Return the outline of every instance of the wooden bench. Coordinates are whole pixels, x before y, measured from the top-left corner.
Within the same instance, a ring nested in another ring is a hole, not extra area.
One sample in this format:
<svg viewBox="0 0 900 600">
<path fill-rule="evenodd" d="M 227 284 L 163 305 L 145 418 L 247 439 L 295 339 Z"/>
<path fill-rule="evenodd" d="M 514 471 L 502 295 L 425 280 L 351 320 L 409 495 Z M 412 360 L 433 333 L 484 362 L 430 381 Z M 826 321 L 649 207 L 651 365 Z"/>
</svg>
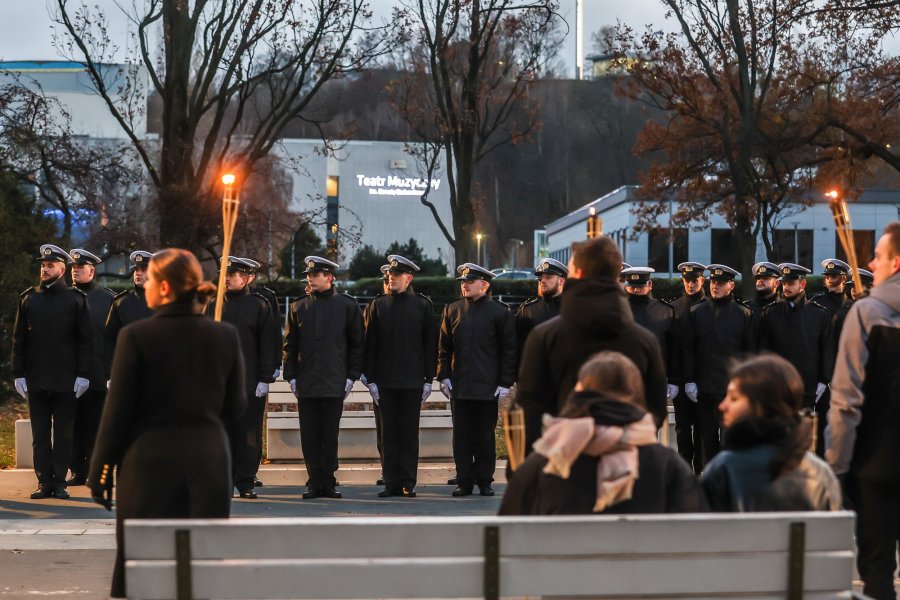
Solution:
<svg viewBox="0 0 900 600">
<path fill-rule="evenodd" d="M 854 513 L 784 513 L 546 517 L 421 517 L 192 520 L 130 520 L 125 523 L 127 597 L 142 600 L 236 599 L 479 598 L 537 597 L 596 598 L 737 598 L 807 600 L 851 597 Z"/>
</svg>

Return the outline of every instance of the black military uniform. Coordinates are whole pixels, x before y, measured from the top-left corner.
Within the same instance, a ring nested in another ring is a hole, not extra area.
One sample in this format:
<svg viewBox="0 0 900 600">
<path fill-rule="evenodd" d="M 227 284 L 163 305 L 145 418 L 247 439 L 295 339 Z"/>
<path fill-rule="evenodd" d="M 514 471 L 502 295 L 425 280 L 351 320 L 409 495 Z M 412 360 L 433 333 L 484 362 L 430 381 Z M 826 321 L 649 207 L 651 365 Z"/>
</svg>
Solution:
<svg viewBox="0 0 900 600">
<path fill-rule="evenodd" d="M 271 289 L 263 285 L 255 284 L 258 271 L 263 265 L 251 258 L 243 257 L 239 259 L 251 267 L 251 292 L 261 296 L 267 301 L 270 307 L 272 315 L 272 327 L 269 335 L 275 348 L 273 354 L 273 373 L 281 368 L 282 329 L 283 317 L 281 313 L 276 293 Z"/>
<path fill-rule="evenodd" d="M 833 331 L 832 335 L 834 352 L 836 353 L 844 323 L 850 310 L 856 299 L 853 298 L 854 280 L 848 280 L 845 287 L 845 294 L 847 298 L 844 303 L 834 316 L 833 321 Z M 874 275 L 870 271 L 863 269 L 857 269 L 866 294 L 872 286 L 874 282 Z"/>
<path fill-rule="evenodd" d="M 764 309 L 773 303 L 780 301 L 780 298 L 777 292 L 770 292 L 767 290 L 763 293 L 757 292 L 755 298 L 745 303 L 751 310 L 755 319 L 761 318 Z M 771 277 L 780 278 L 781 274 L 779 267 L 775 264 L 770 262 L 761 262 L 755 264 L 752 269 L 754 280 L 766 277 Z"/>
<path fill-rule="evenodd" d="M 551 297 L 540 296 L 528 299 L 518 307 L 516 314 L 517 366 L 517 370 L 520 363 L 526 339 L 533 328 L 541 323 L 559 315 L 561 304 L 561 293 Z M 556 275 L 563 278 L 568 278 L 568 267 L 559 261 L 548 258 L 542 261 L 534 270 L 534 274 L 540 279 L 543 274 Z"/>
<path fill-rule="evenodd" d="M 662 354 L 667 376 L 672 373 L 671 363 L 674 316 L 674 308 L 666 302 L 647 295 L 640 295 L 629 293 L 628 298 L 635 322 L 653 333 L 658 340 Z M 622 271 L 622 275 L 625 279 L 626 292 L 629 288 L 648 285 L 654 269 L 647 267 L 632 267 Z"/>
<path fill-rule="evenodd" d="M 234 325 L 237 329 L 244 360 L 247 407 L 238 417 L 227 423 L 232 457 L 232 477 L 234 485 L 242 498 L 256 499 L 255 478 L 262 456 L 262 431 L 268 385 L 274 381 L 274 349 L 271 336 L 273 319 L 269 302 L 260 294 L 246 286 L 239 290 L 225 291 L 221 321 Z M 249 275 L 253 268 L 250 264 L 236 257 L 227 257 L 225 267 L 228 272 L 241 272 Z M 207 316 L 215 315 L 216 302 L 212 301 L 206 308 Z"/>
<path fill-rule="evenodd" d="M 373 401 L 373 412 L 375 421 L 376 447 L 379 456 L 380 472 L 380 476 L 376 481 L 376 485 L 381 486 L 385 486 L 384 469 L 383 430 L 383 422 L 381 410 L 379 404 Z M 385 295 L 388 286 L 390 265 L 386 264 L 380 267 L 380 271 L 382 275 L 382 292 L 377 294 L 373 300 L 363 310 L 363 317 L 364 329 L 368 330 L 369 314 L 373 306 L 374 300 Z M 368 385 L 368 377 L 364 374 L 360 377 L 364 384 Z"/>
<path fill-rule="evenodd" d="M 67 499 L 66 476 L 72 458 L 73 428 L 76 400 L 75 386 L 84 393 L 91 374 L 93 352 L 91 322 L 86 295 L 82 291 L 68 287 L 63 276 L 53 280 L 23 291 L 18 304 L 13 336 L 12 371 L 19 387 L 20 379 L 25 381 L 33 440 L 33 462 L 40 488 L 31 496 L 36 499 L 51 496 Z M 43 245 L 37 261 L 70 262 L 70 256 L 56 245 Z"/>
<path fill-rule="evenodd" d="M 827 410 L 821 394 L 817 403 L 817 388 L 830 382 L 835 360 L 832 336 L 832 319 L 827 309 L 816 303 L 807 300 L 804 290 L 798 296 L 770 306 L 764 311 L 760 328 L 759 351 L 772 351 L 786 359 L 796 367 L 804 382 L 804 408 L 815 409 L 818 416 L 817 454 L 824 454 L 824 430 L 827 419 Z M 811 271 L 799 265 L 785 263 L 780 265 L 783 280 L 802 278 Z"/>
<path fill-rule="evenodd" d="M 472 493 L 473 486 L 477 484 L 482 495 L 494 495 L 491 488 L 496 462 L 496 454 L 494 433 L 497 421 L 498 395 L 509 389 L 515 380 L 516 345 L 514 317 L 505 304 L 492 299 L 489 291 L 476 301 L 462 298 L 446 305 L 442 313 L 438 354 L 438 379 L 443 383 L 450 381 L 451 401 L 453 405 L 453 447 L 458 486 L 453 495 L 464 496 Z M 459 280 L 492 280 L 493 273 L 477 265 L 467 263 L 458 268 Z"/>
<path fill-rule="evenodd" d="M 847 302 L 847 298 L 844 292 L 846 285 L 846 281 L 850 272 L 850 267 L 846 262 L 833 258 L 829 258 L 822 261 L 823 275 L 841 276 L 844 280 L 844 285 L 839 292 L 832 292 L 826 288 L 825 291 L 810 298 L 810 302 L 816 303 L 826 309 L 830 318 L 833 318 L 840 308 Z"/>
<path fill-rule="evenodd" d="M 106 321 L 104 339 L 104 346 L 106 373 L 105 379 L 109 381 L 112 362 L 119 333 L 121 329 L 127 325 L 152 316 L 155 312 L 147 306 L 144 287 L 135 285 L 133 289 L 121 292 L 115 296 Z M 139 250 L 131 253 L 130 258 L 133 270 L 141 270 L 146 271 L 152 254 L 145 251 Z"/>
<path fill-rule="evenodd" d="M 683 360 L 682 351 L 690 309 L 697 304 L 708 301 L 702 286 L 700 291 L 690 295 L 685 294 L 672 302 L 673 314 L 672 340 L 673 348 L 669 362 L 671 370 L 668 377 L 670 383 L 680 389 L 673 400 L 675 414 L 675 427 L 678 452 L 693 468 L 697 475 L 702 471 L 701 444 L 697 406 L 684 392 Z M 701 278 L 706 269 L 704 264 L 693 262 L 685 262 L 678 265 L 682 279 L 695 280 Z"/>
<path fill-rule="evenodd" d="M 93 281 L 85 284 L 76 284 L 75 287 L 85 293 L 91 317 L 92 332 L 93 356 L 89 389 L 76 402 L 74 421 L 73 453 L 70 468 L 73 477 L 67 481 L 67 485 L 83 485 L 86 481 L 88 468 L 107 391 L 106 365 L 104 348 L 106 320 L 115 295 L 112 291 Z M 73 249 L 70 253 L 74 264 L 97 266 L 101 261 L 99 257 L 83 249 Z"/>
<path fill-rule="evenodd" d="M 436 367 L 436 335 L 432 302 L 409 286 L 404 292 L 380 295 L 367 307 L 365 344 L 366 348 L 365 372 L 370 390 L 377 401 L 383 420 L 384 468 L 385 489 L 378 493 L 380 497 L 400 495 L 407 497 L 415 496 L 419 450 L 419 426 L 421 405 L 430 393 Z M 390 274 L 418 273 L 419 267 L 401 255 L 388 256 Z"/>
<path fill-rule="evenodd" d="M 364 359 L 364 332 L 361 312 L 355 300 L 348 295 L 339 293 L 332 287 L 326 291 L 312 293 L 290 305 L 283 350 L 284 379 L 291 382 L 299 401 L 301 444 L 309 479 L 307 491 L 303 498 L 327 497 L 340 498 L 340 494 L 335 490 L 336 480 L 334 475 L 338 467 L 338 435 L 343 402 L 353 383 L 362 374 Z M 316 271 L 332 272 L 338 268 L 337 264 L 323 258 L 312 256 L 305 259 L 306 267 L 305 274 Z"/>
<path fill-rule="evenodd" d="M 708 301 L 700 303 L 690 309 L 683 344 L 683 374 L 686 394 L 691 395 L 687 388 L 693 383 L 696 387 L 697 406 L 702 447 L 702 464 L 707 464 L 720 450 L 720 418 L 718 406 L 726 393 L 728 382 L 728 373 L 731 360 L 754 350 L 752 313 L 749 308 L 734 299 L 730 294 L 723 298 L 717 299 L 710 297 Z M 724 265 L 714 264 L 708 266 L 711 280 L 733 281 L 738 272 Z"/>
</svg>

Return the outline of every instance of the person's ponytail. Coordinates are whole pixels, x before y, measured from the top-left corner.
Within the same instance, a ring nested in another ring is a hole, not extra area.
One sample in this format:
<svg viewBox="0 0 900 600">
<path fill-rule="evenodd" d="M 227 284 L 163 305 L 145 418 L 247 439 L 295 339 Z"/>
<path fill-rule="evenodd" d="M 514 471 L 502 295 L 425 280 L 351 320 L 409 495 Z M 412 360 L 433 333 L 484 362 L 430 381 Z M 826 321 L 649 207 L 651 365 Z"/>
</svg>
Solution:
<svg viewBox="0 0 900 600">
<path fill-rule="evenodd" d="M 216 295 L 217 288 L 211 281 L 203 281 L 195 288 L 195 294 L 197 302 L 205 305 L 207 303 Z"/>
<path fill-rule="evenodd" d="M 175 301 L 194 301 L 204 304 L 216 293 L 216 288 L 211 282 L 203 280 L 203 274 L 199 262 L 193 253 L 187 250 L 176 248 L 168 248 L 154 254 L 148 267 L 157 281 L 167 281 L 172 290 Z"/>
</svg>

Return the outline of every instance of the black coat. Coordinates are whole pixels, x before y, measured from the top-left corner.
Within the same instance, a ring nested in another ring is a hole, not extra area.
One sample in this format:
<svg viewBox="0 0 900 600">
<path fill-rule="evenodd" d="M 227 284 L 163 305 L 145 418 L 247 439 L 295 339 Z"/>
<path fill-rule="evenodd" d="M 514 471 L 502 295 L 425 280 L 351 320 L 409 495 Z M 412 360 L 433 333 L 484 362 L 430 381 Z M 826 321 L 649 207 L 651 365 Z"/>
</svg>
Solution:
<svg viewBox="0 0 900 600">
<path fill-rule="evenodd" d="M 76 376 L 90 379 L 93 355 L 93 345 L 90 313 L 86 296 L 82 291 L 67 286 L 62 276 L 49 286 L 40 285 L 27 289 L 20 295 L 13 335 L 12 371 L 15 378 L 25 378 L 30 392 L 73 392 Z"/>
<path fill-rule="evenodd" d="M 697 304 L 709 301 L 702 288 L 700 291 L 690 296 L 686 294 L 671 302 L 674 314 L 674 319 L 672 333 L 672 343 L 673 351 L 669 360 L 670 371 L 668 375 L 669 382 L 675 385 L 682 385 L 686 382 L 683 376 L 683 348 L 684 340 L 689 323 L 688 317 L 691 308 Z"/>
<path fill-rule="evenodd" d="M 672 347 L 674 335 L 674 310 L 671 305 L 663 301 L 647 296 L 632 295 L 628 296 L 629 302 L 635 322 L 653 333 L 659 343 L 662 354 L 667 376 L 673 371 L 671 364 L 673 354 Z"/>
<path fill-rule="evenodd" d="M 254 395 L 257 383 L 272 383 L 276 360 L 273 355 L 275 351 L 272 338 L 272 315 L 270 306 L 264 297 L 245 287 L 243 290 L 225 293 L 222 320 L 235 326 L 238 332 L 245 366 L 245 385 L 250 396 Z M 207 307 L 206 313 L 209 317 L 215 314 L 216 301 L 212 301 Z"/>
<path fill-rule="evenodd" d="M 516 345 L 514 316 L 504 303 L 494 300 L 489 293 L 474 301 L 462 298 L 448 304 L 444 308 L 441 320 L 438 353 L 438 380 L 451 379 L 453 394 L 454 399 L 494 401 L 497 386 L 510 388 L 515 380 Z"/>
<path fill-rule="evenodd" d="M 91 317 L 93 350 L 93 359 L 90 380 L 90 389 L 103 391 L 107 390 L 106 381 L 105 326 L 109 311 L 115 296 L 112 291 L 92 281 L 88 284 L 75 286 L 85 293 Z"/>
<path fill-rule="evenodd" d="M 769 306 L 777 302 L 783 301 L 777 292 L 767 297 L 763 298 L 757 297 L 745 303 L 752 313 L 754 330 L 752 336 L 758 350 L 759 338 L 759 333 L 761 325 L 762 315 L 765 309 Z"/>
<path fill-rule="evenodd" d="M 365 372 L 368 382 L 377 384 L 381 389 L 416 390 L 421 391 L 425 383 L 431 383 L 435 375 L 437 356 L 436 330 L 433 305 L 430 299 L 416 292 L 410 286 L 404 293 L 380 295 L 367 306 L 365 322 L 365 345 L 366 351 Z"/>
<path fill-rule="evenodd" d="M 643 377 L 646 405 L 659 425 L 667 415 L 666 396 L 666 378 L 661 351 L 654 335 L 634 322 L 627 298 L 615 279 L 582 280 L 569 278 L 563 295 L 560 315 L 536 327 L 526 342 L 518 379 L 516 400 L 525 409 L 526 425 L 526 449 L 541 435 L 541 414 L 558 415 L 576 384 L 578 371 L 585 361 L 598 352 L 605 350 L 621 352 L 635 363 Z"/>
<path fill-rule="evenodd" d="M 827 290 L 816 295 L 809 299 L 810 302 L 817 304 L 825 308 L 829 315 L 829 316 L 833 318 L 840 308 L 850 300 L 843 292 L 834 293 Z"/>
<path fill-rule="evenodd" d="M 537 297 L 528 299 L 520 305 L 516 313 L 517 366 L 521 364 L 525 343 L 530 332 L 538 325 L 554 317 L 559 315 L 561 304 L 561 294 L 550 298 Z"/>
<path fill-rule="evenodd" d="M 755 343 L 753 339 L 754 328 L 751 310 L 729 296 L 723 299 L 716 300 L 712 298 L 691 308 L 683 340 L 683 379 L 685 383 L 694 382 L 697 386 L 700 393 L 724 396 L 729 381 L 728 374 L 731 361 L 755 350 Z"/>
<path fill-rule="evenodd" d="M 282 359 L 282 333 L 283 317 L 280 311 L 280 307 L 275 292 L 269 288 L 261 285 L 256 285 L 251 288 L 251 293 L 255 293 L 265 299 L 270 306 L 272 317 L 270 330 L 267 336 L 272 347 L 271 355 L 273 360 L 272 367 L 272 374 L 277 369 L 281 369 Z"/>
<path fill-rule="evenodd" d="M 155 312 L 147 306 L 144 287 L 135 286 L 134 289 L 121 292 L 115 296 L 107 316 L 105 328 L 105 341 L 104 346 L 106 374 L 105 380 L 110 380 L 111 366 L 119 333 L 123 327 L 138 321 L 152 316 Z"/>
<path fill-rule="evenodd" d="M 284 379 L 288 381 L 296 379 L 298 397 L 319 398 L 344 398 L 347 379 L 356 381 L 362 373 L 364 365 L 364 330 L 361 312 L 355 300 L 346 294 L 338 293 L 332 288 L 325 292 L 315 292 L 292 303 L 290 307 L 283 348 Z"/>
<path fill-rule="evenodd" d="M 246 407 L 243 361 L 238 334 L 232 325 L 208 320 L 190 302 L 175 302 L 161 307 L 154 316 L 123 328 L 120 334 L 112 367 L 111 383 L 92 455 L 88 484 L 95 493 L 100 492 L 116 471 L 116 510 L 118 549 L 113 579 L 113 596 L 124 596 L 123 521 L 130 518 L 228 517 L 232 492 L 230 451 L 225 422 L 238 417 Z"/>
<path fill-rule="evenodd" d="M 592 514 L 597 494 L 597 465 L 599 458 L 582 455 L 574 462 L 568 479 L 543 473 L 548 458 L 533 452 L 512 476 L 498 511 L 500 515 L 559 515 Z M 700 484 L 688 465 L 675 451 L 656 444 L 638 447 L 640 474 L 634 485 L 632 498 L 609 507 L 600 514 L 643 514 L 704 512 L 708 510 Z"/>
<path fill-rule="evenodd" d="M 807 397 L 814 396 L 818 382 L 830 382 L 834 364 L 834 356 L 831 317 L 826 309 L 820 305 L 807 300 L 803 291 L 793 304 L 787 301 L 773 304 L 764 311 L 760 328 L 759 347 L 761 351 L 768 350 L 780 355 L 793 364 L 801 374 Z"/>
</svg>

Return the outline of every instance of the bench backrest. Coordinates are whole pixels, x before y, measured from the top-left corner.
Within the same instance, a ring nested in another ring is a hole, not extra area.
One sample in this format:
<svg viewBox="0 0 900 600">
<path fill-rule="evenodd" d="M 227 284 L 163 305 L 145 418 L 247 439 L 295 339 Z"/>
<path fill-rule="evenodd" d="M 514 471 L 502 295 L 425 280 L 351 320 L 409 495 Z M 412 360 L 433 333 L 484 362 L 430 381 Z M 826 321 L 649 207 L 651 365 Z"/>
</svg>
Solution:
<svg viewBox="0 0 900 600">
<path fill-rule="evenodd" d="M 125 522 L 128 597 L 142 600 L 202 598 L 231 599 L 272 598 L 493 598 L 513 596 L 577 596 L 597 598 L 745 597 L 762 598 L 847 598 L 853 563 L 853 512 L 832 513 L 783 513 L 570 517 L 422 517 L 189 520 L 133 520 Z"/>
</svg>

